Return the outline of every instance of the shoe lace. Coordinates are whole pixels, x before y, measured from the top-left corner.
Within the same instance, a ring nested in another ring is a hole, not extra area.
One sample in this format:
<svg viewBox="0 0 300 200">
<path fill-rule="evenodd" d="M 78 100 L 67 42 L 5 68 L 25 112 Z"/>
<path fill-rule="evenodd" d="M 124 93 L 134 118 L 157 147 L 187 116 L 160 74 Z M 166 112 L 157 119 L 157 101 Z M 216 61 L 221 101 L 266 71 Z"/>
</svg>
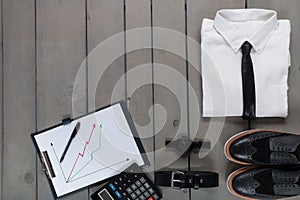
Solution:
<svg viewBox="0 0 300 200">
<path fill-rule="evenodd" d="M 274 181 L 278 183 L 285 183 L 283 184 L 279 184 L 280 187 L 285 187 L 289 188 L 292 187 L 296 187 L 293 184 L 298 182 L 299 178 L 299 173 L 298 171 L 290 172 L 288 171 L 274 170 L 275 177 L 276 177 Z"/>
<path fill-rule="evenodd" d="M 273 152 L 271 155 L 272 162 L 275 164 L 275 163 L 286 164 L 294 164 L 296 162 L 295 158 L 292 154 L 284 152 Z"/>
</svg>

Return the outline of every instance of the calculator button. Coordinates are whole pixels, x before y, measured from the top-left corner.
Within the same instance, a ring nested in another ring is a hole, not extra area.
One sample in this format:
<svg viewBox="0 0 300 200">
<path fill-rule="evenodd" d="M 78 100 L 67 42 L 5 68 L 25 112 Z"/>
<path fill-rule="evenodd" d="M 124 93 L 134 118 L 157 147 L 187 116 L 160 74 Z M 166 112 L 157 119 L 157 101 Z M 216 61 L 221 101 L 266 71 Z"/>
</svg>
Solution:
<svg viewBox="0 0 300 200">
<path fill-rule="evenodd" d="M 146 200 L 154 200 L 154 198 L 152 197 L 150 197 Z"/>
<path fill-rule="evenodd" d="M 148 192 L 151 194 L 155 193 L 155 192 L 151 187 L 150 189 L 149 187 Z"/>
<path fill-rule="evenodd" d="M 133 175 L 135 179 L 136 178 L 139 176 L 136 174 Z"/>
<path fill-rule="evenodd" d="M 136 181 L 135 184 L 138 186 L 136 187 L 140 187 L 142 185 L 140 181 Z"/>
<path fill-rule="evenodd" d="M 121 191 L 123 188 L 119 186 L 118 189 L 119 190 Z"/>
<path fill-rule="evenodd" d="M 122 177 L 125 179 L 129 176 L 125 173 L 121 175 L 123 176 Z"/>
<path fill-rule="evenodd" d="M 133 193 L 130 195 L 132 199 L 135 199 L 137 197 L 135 193 Z"/>
<path fill-rule="evenodd" d="M 127 193 L 124 191 L 123 190 L 122 195 L 127 196 Z"/>
<path fill-rule="evenodd" d="M 129 179 L 127 181 L 127 183 L 131 184 L 129 183 L 133 182 Z"/>
<path fill-rule="evenodd" d="M 139 198 L 141 200 L 146 200 L 145 196 L 144 195 L 140 195 Z"/>
<path fill-rule="evenodd" d="M 134 191 L 135 190 L 137 189 L 137 186 L 134 184 L 132 184 L 131 187 Z"/>
<path fill-rule="evenodd" d="M 148 191 L 144 192 L 145 197 L 147 198 L 151 195 L 147 192 Z"/>
<path fill-rule="evenodd" d="M 159 198 L 157 194 L 153 194 L 153 198 L 156 200 L 160 199 Z"/>
<path fill-rule="evenodd" d="M 123 178 L 122 177 L 118 177 L 118 181 L 121 182 L 123 181 Z"/>
<path fill-rule="evenodd" d="M 142 183 L 145 183 L 146 181 L 144 177 L 141 177 L 140 180 Z"/>
<path fill-rule="evenodd" d="M 114 181 L 115 186 L 116 185 L 119 185 L 117 181 Z"/>
<path fill-rule="evenodd" d="M 141 192 L 138 188 L 135 192 L 137 196 L 141 195 Z"/>
<path fill-rule="evenodd" d="M 114 192 L 116 190 L 115 186 L 111 183 L 110 182 L 109 186 Z"/>
<path fill-rule="evenodd" d="M 116 196 L 120 199 L 122 198 L 122 195 L 117 191 L 115 191 Z"/>
<path fill-rule="evenodd" d="M 129 194 L 133 191 L 132 190 L 129 186 L 126 190 Z"/>
<path fill-rule="evenodd" d="M 145 188 L 149 188 L 151 186 L 147 183 L 144 184 Z"/>
<path fill-rule="evenodd" d="M 126 187 L 127 185 L 126 181 L 125 183 L 124 181 L 122 184 L 123 187 Z"/>
<path fill-rule="evenodd" d="M 139 189 L 143 192 L 147 191 L 146 190 L 145 187 L 141 186 Z"/>
</svg>

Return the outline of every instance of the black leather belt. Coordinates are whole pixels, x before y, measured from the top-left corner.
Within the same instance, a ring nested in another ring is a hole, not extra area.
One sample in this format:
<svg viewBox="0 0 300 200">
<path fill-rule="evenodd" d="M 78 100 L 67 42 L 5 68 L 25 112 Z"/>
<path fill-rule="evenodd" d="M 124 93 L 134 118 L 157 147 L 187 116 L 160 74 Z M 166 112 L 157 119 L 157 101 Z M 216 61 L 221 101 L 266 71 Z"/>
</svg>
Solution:
<svg viewBox="0 0 300 200">
<path fill-rule="evenodd" d="M 192 188 L 196 189 L 210 187 L 217 187 L 219 186 L 218 173 L 213 172 L 193 171 L 158 171 L 160 172 L 155 172 L 155 183 L 157 186 L 172 187 L 173 189 Z"/>
<path fill-rule="evenodd" d="M 195 140 L 193 141 L 188 137 L 184 136 L 176 140 L 168 139 L 167 138 L 165 142 L 166 148 L 171 148 L 181 155 L 182 153 L 187 154 L 191 152 L 194 150 L 202 148 L 203 149 L 211 149 L 211 145 L 210 141 L 199 140 Z"/>
</svg>

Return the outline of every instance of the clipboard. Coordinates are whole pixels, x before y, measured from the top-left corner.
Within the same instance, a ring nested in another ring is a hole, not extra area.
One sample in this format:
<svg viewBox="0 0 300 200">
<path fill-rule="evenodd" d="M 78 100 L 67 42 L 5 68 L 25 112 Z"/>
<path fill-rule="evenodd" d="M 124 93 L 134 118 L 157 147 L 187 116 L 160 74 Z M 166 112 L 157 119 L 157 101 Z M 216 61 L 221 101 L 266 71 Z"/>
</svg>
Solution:
<svg viewBox="0 0 300 200">
<path fill-rule="evenodd" d="M 31 135 L 32 140 L 36 149 L 51 188 L 54 198 L 56 199 L 101 183 L 118 174 L 133 163 L 137 163 L 141 167 L 149 166 L 149 161 L 124 100 L 99 109 L 95 111 L 74 119 L 66 118 L 59 124 L 32 134 Z M 64 152 L 73 132 L 79 123 L 81 124 L 76 135 L 71 142 L 61 162 L 61 157 Z"/>
</svg>

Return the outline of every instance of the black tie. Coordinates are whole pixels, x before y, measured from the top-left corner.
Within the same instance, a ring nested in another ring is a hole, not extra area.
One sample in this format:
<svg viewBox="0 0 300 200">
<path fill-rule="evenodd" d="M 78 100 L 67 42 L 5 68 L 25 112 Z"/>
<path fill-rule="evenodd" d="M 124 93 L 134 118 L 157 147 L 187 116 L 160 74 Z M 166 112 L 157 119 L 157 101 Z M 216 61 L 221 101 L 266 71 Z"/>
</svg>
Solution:
<svg viewBox="0 0 300 200">
<path fill-rule="evenodd" d="M 243 119 L 249 120 L 254 119 L 256 118 L 256 114 L 255 101 L 256 97 L 255 96 L 255 84 L 254 77 L 253 66 L 251 58 L 250 53 L 252 46 L 247 40 L 246 42 L 244 42 L 241 48 L 243 56 L 242 57 L 242 76 L 243 96 Z"/>
</svg>

